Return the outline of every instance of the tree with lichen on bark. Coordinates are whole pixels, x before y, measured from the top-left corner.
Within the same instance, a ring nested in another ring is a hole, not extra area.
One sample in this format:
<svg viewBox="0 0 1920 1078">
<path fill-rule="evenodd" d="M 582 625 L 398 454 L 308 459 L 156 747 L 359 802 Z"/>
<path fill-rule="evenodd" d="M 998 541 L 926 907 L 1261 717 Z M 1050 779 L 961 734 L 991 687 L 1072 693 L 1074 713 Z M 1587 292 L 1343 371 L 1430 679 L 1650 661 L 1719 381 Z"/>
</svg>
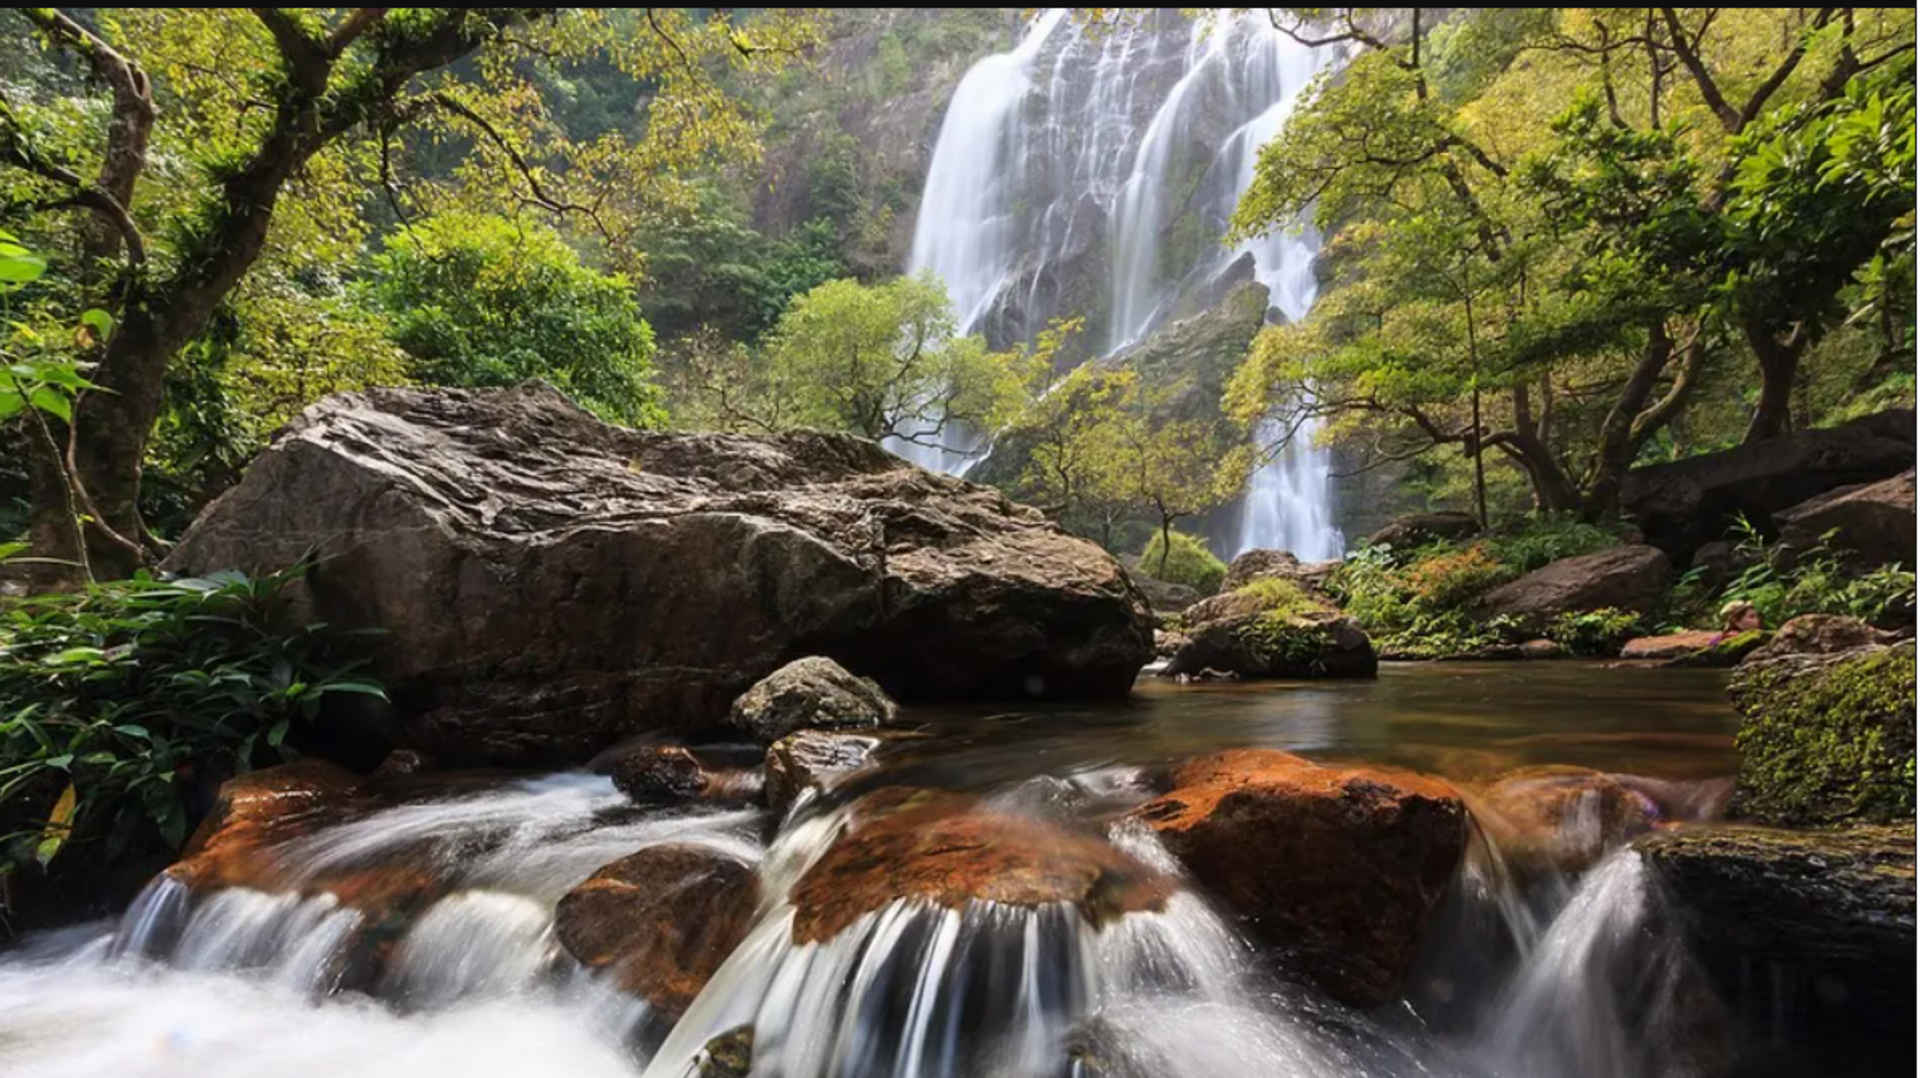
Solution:
<svg viewBox="0 0 1920 1078">
<path fill-rule="evenodd" d="M 67 239 L 81 268 L 82 301 L 114 314 L 113 329 L 89 357 L 93 384 L 75 406 L 66 452 L 87 523 L 88 562 L 99 577 L 124 576 L 153 558 L 155 547 L 138 514 L 142 468 L 173 360 L 260 269 L 300 265 L 302 244 L 323 241 L 354 249 L 367 234 L 366 208 L 377 193 L 398 222 L 448 208 L 502 207 L 549 216 L 598 245 L 611 263 L 639 265 L 629 241 L 652 208 L 686 196 L 681 174 L 700 164 L 737 158 L 754 150 L 753 116 L 710 77 L 724 66 L 753 69 L 786 61 L 813 41 L 812 17 L 787 12 L 748 22 L 719 13 L 702 22 L 683 9 L 642 9 L 634 34 L 612 34 L 605 11 L 549 9 L 392 9 L 114 10 L 87 20 L 52 9 L 21 10 L 45 45 L 73 58 L 109 93 L 104 131 L 77 125 L 56 107 L 8 98 L 0 112 L 0 165 L 7 169 L 15 209 L 39 235 Z M 575 141 L 546 112 L 529 74 L 537 66 L 562 64 L 603 53 L 651 90 L 644 135 L 634 139 L 614 132 Z M 34 550 L 50 562 L 78 565 L 56 460 L 34 463 Z M 457 151 L 459 164 L 437 180 L 408 169 L 408 153 L 442 144 Z"/>
</svg>

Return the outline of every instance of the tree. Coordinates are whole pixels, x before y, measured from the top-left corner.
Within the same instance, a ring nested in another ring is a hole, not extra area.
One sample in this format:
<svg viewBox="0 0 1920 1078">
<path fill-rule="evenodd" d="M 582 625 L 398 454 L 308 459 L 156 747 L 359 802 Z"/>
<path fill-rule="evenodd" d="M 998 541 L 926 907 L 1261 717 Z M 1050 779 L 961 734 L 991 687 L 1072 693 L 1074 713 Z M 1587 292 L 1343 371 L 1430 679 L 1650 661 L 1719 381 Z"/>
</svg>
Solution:
<svg viewBox="0 0 1920 1078">
<path fill-rule="evenodd" d="M 1280 137 L 1265 147 L 1234 222 L 1237 237 L 1286 226 L 1306 213 L 1328 235 L 1333 280 L 1304 326 L 1269 331 L 1235 383 L 1232 403 L 1244 419 L 1278 403 L 1297 417 L 1319 413 L 1375 429 L 1381 463 L 1459 443 L 1474 462 L 1490 447 L 1526 474 L 1540 508 L 1578 508 L 1594 518 L 1614 513 L 1624 472 L 1666 434 L 1711 371 L 1743 337 L 1760 361 L 1762 389 L 1748 436 L 1782 430 L 1781 396 L 1798 358 L 1767 359 L 1769 341 L 1803 351 L 1818 315 L 1896 233 L 1898 139 L 1876 139 L 1886 201 L 1850 197 L 1869 186 L 1830 185 L 1821 195 L 1832 202 L 1799 265 L 1781 261 L 1758 277 L 1740 194 L 1765 130 L 1837 109 L 1846 87 L 1912 51 L 1911 16 L 1828 8 L 1810 16 L 1784 10 L 1738 21 L 1669 9 L 1456 12 L 1439 25 L 1423 8 L 1391 21 L 1335 9 L 1274 15 L 1281 29 L 1313 43 L 1343 43 L 1358 52 L 1342 73 L 1318 82 Z M 1765 299 L 1760 279 L 1792 281 L 1807 305 Z M 1898 100 L 1883 98 L 1881 130 L 1899 131 Z"/>
<path fill-rule="evenodd" d="M 1020 353 L 990 353 L 981 337 L 956 337 L 954 313 L 941 284 L 929 274 L 870 286 L 848 279 L 827 282 L 794 299 L 769 336 L 767 343 L 767 382 L 781 387 L 792 403 L 792 421 L 854 433 L 876 440 L 891 438 L 913 445 L 951 449 L 952 432 L 962 424 L 977 431 L 994 431 L 1014 415 L 1033 376 L 1031 357 Z"/>
<path fill-rule="evenodd" d="M 77 60 L 109 93 L 103 129 L 88 130 L 63 120 L 60 111 L 9 102 L 0 115 L 0 161 L 16 172 L 15 201 L 49 235 L 71 221 L 86 298 L 116 315 L 91 377 L 102 388 L 82 394 L 73 416 L 74 472 L 95 507 L 87 534 L 95 572 L 122 576 L 150 556 L 138 506 L 143 460 L 163 403 L 168 367 L 263 260 L 279 258 L 283 242 L 339 233 L 300 227 L 336 217 L 358 222 L 368 189 L 383 190 L 394 215 L 465 205 L 508 205 L 552 213 L 619 256 L 650 204 L 685 195 L 680 170 L 752 147 L 751 118 L 708 77 L 716 65 L 757 65 L 786 55 L 811 39 L 803 19 L 737 25 L 723 13 L 699 23 L 684 9 L 646 9 L 636 34 L 611 36 L 604 12 L 549 9 L 352 9 L 339 12 L 258 8 L 245 20 L 229 12 L 121 10 L 93 24 L 52 9 L 22 9 L 45 42 Z M 543 111 L 528 66 L 564 62 L 600 50 L 654 90 L 644 136 L 634 141 L 614 131 L 575 143 Z M 62 501 L 48 483 L 36 482 L 34 542 L 44 554 L 72 556 Z M 405 172 L 411 142 L 453 141 L 468 149 L 445 184 Z M 157 150 L 168 151 L 165 183 L 148 174 Z"/>
<path fill-rule="evenodd" d="M 558 234 L 536 222 L 452 212 L 395 233 L 373 262 L 372 298 L 391 320 L 393 340 L 411 357 L 413 379 L 426 384 L 481 387 L 513 385 L 532 378 L 544 378 L 604 418 L 636 427 L 658 427 L 666 419 L 653 377 L 653 330 L 640 316 L 631 281 L 622 275 L 601 273 L 586 266 Z"/>
<path fill-rule="evenodd" d="M 1160 536 L 1161 564 L 1155 567 L 1156 575 L 1164 572 L 1174 522 L 1200 514 L 1233 497 L 1244 485 L 1249 463 L 1241 431 L 1220 419 L 1163 419 L 1164 402 L 1142 388 L 1130 370 L 1106 373 L 1114 383 L 1114 395 L 1105 399 L 1094 420 L 1080 434 L 1079 452 L 1088 469 L 1082 484 L 1082 497 L 1090 503 L 1120 507 L 1150 516 Z"/>
</svg>

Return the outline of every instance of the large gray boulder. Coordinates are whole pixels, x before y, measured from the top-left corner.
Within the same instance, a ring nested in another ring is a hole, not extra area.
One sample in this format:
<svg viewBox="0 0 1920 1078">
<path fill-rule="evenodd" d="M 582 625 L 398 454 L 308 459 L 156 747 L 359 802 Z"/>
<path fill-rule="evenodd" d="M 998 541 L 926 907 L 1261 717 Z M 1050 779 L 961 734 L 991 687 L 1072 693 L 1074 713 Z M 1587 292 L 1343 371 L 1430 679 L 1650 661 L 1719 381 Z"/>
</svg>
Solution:
<svg viewBox="0 0 1920 1078">
<path fill-rule="evenodd" d="M 898 707 L 872 680 L 856 676 L 832 660 L 821 656 L 811 656 L 788 663 L 753 685 L 734 702 L 728 717 L 731 724 L 770 744 L 802 729 L 871 729 L 893 721 Z"/>
<path fill-rule="evenodd" d="M 714 725 L 756 680 L 800 655 L 828 655 L 902 699 L 1124 696 L 1152 649 L 1147 609 L 1114 559 L 991 489 L 926 472 L 857 437 L 802 431 L 769 437 L 629 431 L 601 423 L 550 388 L 534 385 L 506 391 L 382 390 L 333 396 L 302 413 L 186 534 L 166 564 L 180 572 L 277 570 L 312 555 L 301 613 L 339 627 L 383 630 L 372 651 L 401 714 L 400 739 L 451 763 L 572 763 L 638 730 Z"/>
<path fill-rule="evenodd" d="M 1782 511 L 1774 516 L 1782 541 L 1791 549 L 1804 552 L 1832 532 L 1832 544 L 1856 568 L 1869 569 L 1892 563 L 1913 569 L 1916 543 L 1915 471 L 1910 469 L 1900 475 L 1878 482 L 1840 488 Z"/>
<path fill-rule="evenodd" d="M 1560 559 L 1488 592 L 1479 604 L 1488 613 L 1542 624 L 1561 613 L 1602 609 L 1646 611 L 1654 607 L 1674 578 L 1673 568 L 1662 551 L 1645 545 L 1627 544 L 1589 554 Z"/>
<path fill-rule="evenodd" d="M 1622 503 L 1649 541 L 1683 564 L 1704 543 L 1722 538 L 1740 514 L 1757 524 L 1784 510 L 1843 486 L 1875 482 L 1915 468 L 1914 413 L 1910 410 L 1892 410 L 1832 428 L 1808 430 L 1723 451 L 1632 469 L 1622 485 Z"/>
</svg>

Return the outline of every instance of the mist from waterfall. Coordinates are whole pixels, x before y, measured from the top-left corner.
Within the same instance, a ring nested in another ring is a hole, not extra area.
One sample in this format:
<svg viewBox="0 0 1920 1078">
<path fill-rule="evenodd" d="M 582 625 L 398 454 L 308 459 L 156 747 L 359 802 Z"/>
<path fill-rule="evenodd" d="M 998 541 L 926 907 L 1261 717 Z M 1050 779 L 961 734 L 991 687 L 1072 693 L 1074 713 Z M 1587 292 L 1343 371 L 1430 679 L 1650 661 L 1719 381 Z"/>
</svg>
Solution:
<svg viewBox="0 0 1920 1078">
<path fill-rule="evenodd" d="M 918 214 L 908 272 L 932 271 L 946 283 L 962 333 L 982 333 L 997 347 L 1032 338 L 1055 316 L 1084 316 L 1100 350 L 1111 355 L 1143 339 L 1180 311 L 1204 306 L 1228 282 L 1247 274 L 1267 288 L 1273 313 L 1292 321 L 1304 316 L 1315 296 L 1311 266 L 1319 238 L 1309 230 L 1283 228 L 1230 249 L 1218 242 L 1253 175 L 1258 149 L 1281 131 L 1302 92 L 1337 55 L 1333 50 L 1309 48 L 1280 33 L 1259 13 L 1194 20 L 1156 11 L 1091 34 L 1055 8 L 1032 20 L 1014 49 L 976 62 L 961 81 L 943 120 Z M 1265 452 L 1244 497 L 1234 551 L 1279 545 L 1309 560 L 1339 556 L 1345 541 L 1332 521 L 1329 453 L 1313 444 L 1316 425 L 1308 423 L 1279 452 Z M 946 448 L 889 442 L 895 452 L 929 468 L 961 474 L 978 461 L 985 440 L 976 432 L 948 432 Z M 1268 451 L 1275 428 L 1265 424 L 1256 434 Z"/>
</svg>

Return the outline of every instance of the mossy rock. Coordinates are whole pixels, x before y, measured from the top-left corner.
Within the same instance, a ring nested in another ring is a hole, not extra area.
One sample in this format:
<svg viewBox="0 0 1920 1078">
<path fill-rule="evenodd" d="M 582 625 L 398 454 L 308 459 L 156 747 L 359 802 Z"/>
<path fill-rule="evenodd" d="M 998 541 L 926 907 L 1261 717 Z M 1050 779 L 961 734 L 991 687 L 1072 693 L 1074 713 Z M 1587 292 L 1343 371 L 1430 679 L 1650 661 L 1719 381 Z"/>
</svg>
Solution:
<svg viewBox="0 0 1920 1078">
<path fill-rule="evenodd" d="M 1774 634 L 1765 630 L 1751 630 L 1746 632 L 1727 636 L 1717 643 L 1699 649 L 1691 653 L 1667 661 L 1664 665 L 1673 668 L 1701 668 L 1724 669 L 1735 667 L 1747 656 L 1769 642 Z"/>
<path fill-rule="evenodd" d="M 1908 641 L 1889 647 L 1873 647 L 1828 655 L 1793 655 L 1742 664 L 1735 673 L 1729 692 L 1743 717 L 1736 741 L 1741 760 L 1733 810 L 1738 817 L 1774 824 L 1827 825 L 1849 822 L 1889 823 L 1915 818 L 1915 645 Z"/>
<path fill-rule="evenodd" d="M 746 1078 L 751 1073 L 754 1048 L 754 1026 L 744 1025 L 714 1036 L 707 1044 L 697 1063 L 697 1078 Z"/>
<path fill-rule="evenodd" d="M 1368 637 L 1351 618 L 1291 580 L 1270 576 L 1194 605 L 1184 613 L 1187 640 L 1167 665 L 1166 674 L 1199 674 L 1208 669 L 1254 678 L 1375 677 L 1379 660 Z"/>
</svg>

